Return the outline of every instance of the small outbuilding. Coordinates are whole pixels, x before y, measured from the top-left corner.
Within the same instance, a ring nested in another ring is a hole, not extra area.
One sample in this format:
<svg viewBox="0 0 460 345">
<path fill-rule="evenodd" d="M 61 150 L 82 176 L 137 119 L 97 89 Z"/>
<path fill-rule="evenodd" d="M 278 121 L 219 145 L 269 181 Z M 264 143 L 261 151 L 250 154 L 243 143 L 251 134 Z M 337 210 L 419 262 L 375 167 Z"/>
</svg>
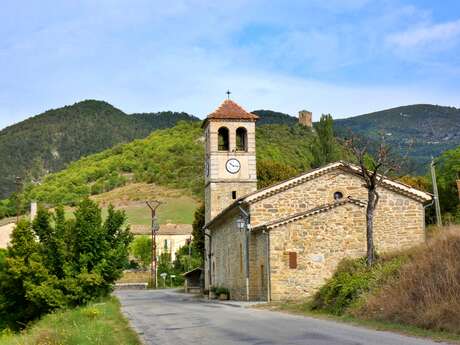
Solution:
<svg viewBox="0 0 460 345">
<path fill-rule="evenodd" d="M 185 292 L 188 293 L 196 293 L 198 294 L 203 292 L 202 284 L 203 280 L 203 269 L 199 267 L 198 267 L 183 274 L 184 278 L 184 284 Z"/>
</svg>

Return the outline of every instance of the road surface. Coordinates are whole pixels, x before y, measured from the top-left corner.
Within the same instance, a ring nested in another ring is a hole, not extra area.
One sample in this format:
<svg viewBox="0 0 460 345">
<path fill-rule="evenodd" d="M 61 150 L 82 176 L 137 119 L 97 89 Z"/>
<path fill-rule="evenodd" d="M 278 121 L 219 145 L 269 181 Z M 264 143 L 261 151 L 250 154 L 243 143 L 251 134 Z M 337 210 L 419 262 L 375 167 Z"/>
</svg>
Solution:
<svg viewBox="0 0 460 345">
<path fill-rule="evenodd" d="M 202 301 L 190 295 L 175 292 L 171 290 L 122 290 L 115 293 L 121 302 L 123 311 L 135 329 L 141 336 L 146 345 L 232 345 L 236 344 L 267 345 L 292 345 L 296 344 L 321 345 L 427 345 L 441 344 L 432 341 L 404 336 L 395 333 L 376 331 L 331 321 L 323 320 L 252 308 L 244 308 L 212 302 Z"/>
</svg>

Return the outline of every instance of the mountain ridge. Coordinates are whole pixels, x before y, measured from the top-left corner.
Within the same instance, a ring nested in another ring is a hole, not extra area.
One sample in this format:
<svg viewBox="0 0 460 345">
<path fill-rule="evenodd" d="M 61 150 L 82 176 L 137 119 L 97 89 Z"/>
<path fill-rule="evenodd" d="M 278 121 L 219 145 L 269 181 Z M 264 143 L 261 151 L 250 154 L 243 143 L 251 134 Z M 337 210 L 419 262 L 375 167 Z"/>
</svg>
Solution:
<svg viewBox="0 0 460 345">
<path fill-rule="evenodd" d="M 15 177 L 19 176 L 28 181 L 38 181 L 43 175 L 61 170 L 70 163 L 82 157 L 105 150 L 119 144 L 146 137 L 154 130 L 173 127 L 179 121 L 202 121 L 197 117 L 186 113 L 171 112 L 141 113 L 127 114 L 107 102 L 98 100 L 86 100 L 63 107 L 52 109 L 0 130 L 0 161 L 4 162 L 0 167 L 0 198 L 8 196 L 15 190 Z M 334 124 L 337 135 L 346 138 L 349 129 L 355 133 L 374 140 L 378 140 L 378 132 L 382 130 L 387 134 L 385 138 L 402 153 L 408 148 L 410 140 L 415 139 L 415 149 L 409 154 L 416 163 L 418 173 L 424 173 L 426 165 L 431 156 L 437 156 L 444 151 L 460 145 L 460 109 L 430 104 L 418 104 L 396 107 L 371 113 L 359 115 L 343 119 L 335 119 Z M 259 116 L 258 127 L 265 125 L 278 124 L 293 126 L 298 122 L 297 118 L 281 112 L 269 110 L 253 110 Z"/>
</svg>

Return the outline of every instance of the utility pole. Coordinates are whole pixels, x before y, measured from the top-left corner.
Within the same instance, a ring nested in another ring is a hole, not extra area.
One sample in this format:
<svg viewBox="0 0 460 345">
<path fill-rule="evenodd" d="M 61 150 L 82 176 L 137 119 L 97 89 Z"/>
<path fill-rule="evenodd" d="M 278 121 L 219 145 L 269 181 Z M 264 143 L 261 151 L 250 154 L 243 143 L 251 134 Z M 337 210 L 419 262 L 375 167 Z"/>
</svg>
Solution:
<svg viewBox="0 0 460 345">
<path fill-rule="evenodd" d="M 20 193 L 22 184 L 22 180 L 21 177 L 17 176 L 15 180 L 16 188 L 16 224 L 20 223 L 19 222 L 20 204 Z"/>
<path fill-rule="evenodd" d="M 436 216 L 437 226 L 440 227 L 442 226 L 441 212 L 440 207 L 438 190 L 436 177 L 435 164 L 436 164 L 434 158 L 432 157 L 431 163 L 430 165 L 432 181 L 433 187 L 434 197 Z"/>
<path fill-rule="evenodd" d="M 147 206 L 151 209 L 151 230 L 152 244 L 151 251 L 152 255 L 151 266 L 151 279 L 150 277 L 151 285 L 158 289 L 157 274 L 157 261 L 156 248 L 156 237 L 158 233 L 159 227 L 156 216 L 156 211 L 158 207 L 163 203 L 157 200 L 151 201 L 146 201 Z"/>
</svg>

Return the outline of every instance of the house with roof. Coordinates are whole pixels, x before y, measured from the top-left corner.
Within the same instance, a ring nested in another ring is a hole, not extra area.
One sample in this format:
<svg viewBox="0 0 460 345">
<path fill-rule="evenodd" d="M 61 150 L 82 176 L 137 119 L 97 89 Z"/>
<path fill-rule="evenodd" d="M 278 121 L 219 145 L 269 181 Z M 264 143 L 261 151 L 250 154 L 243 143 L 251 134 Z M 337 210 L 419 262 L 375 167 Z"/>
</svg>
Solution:
<svg viewBox="0 0 460 345">
<path fill-rule="evenodd" d="M 203 124 L 206 142 L 205 159 L 205 273 L 205 288 L 220 286 L 228 288 L 232 299 L 241 300 L 280 300 L 304 298 L 315 293 L 326 280 L 331 277 L 338 264 L 343 258 L 364 256 L 366 252 L 366 217 L 367 191 L 359 174 L 359 167 L 347 162 L 339 161 L 305 173 L 264 189 L 257 190 L 255 124 L 257 116 L 248 112 L 231 100 L 225 100 L 218 109 L 207 117 Z M 432 195 L 384 177 L 379 191 L 380 199 L 375 213 L 374 228 L 374 241 L 377 253 L 391 252 L 425 242 L 425 207 L 431 200 Z"/>
</svg>

